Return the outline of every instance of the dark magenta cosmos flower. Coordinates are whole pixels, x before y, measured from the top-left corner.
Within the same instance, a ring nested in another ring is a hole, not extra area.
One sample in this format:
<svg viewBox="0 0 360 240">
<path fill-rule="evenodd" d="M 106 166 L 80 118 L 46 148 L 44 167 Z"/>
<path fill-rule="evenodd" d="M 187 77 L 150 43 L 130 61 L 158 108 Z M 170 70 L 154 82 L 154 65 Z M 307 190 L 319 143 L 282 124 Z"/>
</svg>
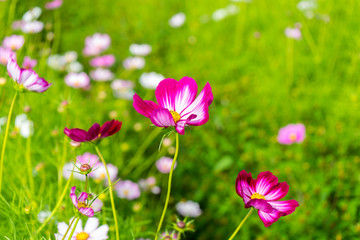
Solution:
<svg viewBox="0 0 360 240">
<path fill-rule="evenodd" d="M 64 129 L 64 133 L 68 136 L 74 141 L 79 142 L 86 142 L 93 141 L 100 138 L 104 138 L 112 135 L 118 132 L 121 128 L 122 122 L 115 120 L 105 122 L 101 127 L 98 123 L 96 123 L 87 131 L 78 128 L 70 129 L 66 128 Z"/>
<path fill-rule="evenodd" d="M 155 93 L 158 104 L 147 100 L 142 100 L 136 93 L 133 98 L 133 105 L 136 111 L 146 117 L 150 118 L 153 124 L 159 127 L 167 127 L 174 126 L 176 130 L 179 134 L 184 134 L 185 128 L 188 125 L 197 126 L 205 124 L 209 118 L 208 108 L 213 100 L 213 94 L 209 83 L 206 83 L 204 88 L 196 98 L 198 87 L 197 83 L 191 77 L 184 77 L 179 81 L 172 79 L 165 79 L 160 82 L 156 89 Z"/>
<path fill-rule="evenodd" d="M 71 199 L 73 204 L 78 210 L 80 213 L 84 215 L 89 217 L 93 217 L 94 215 L 94 210 L 87 204 L 89 204 L 87 198 L 88 200 L 88 195 L 86 192 L 82 192 L 78 198 L 75 192 L 76 190 L 76 186 L 74 186 L 71 188 L 70 197 Z"/>
<path fill-rule="evenodd" d="M 239 196 L 242 197 L 246 208 L 254 207 L 258 212 L 260 219 L 264 222 L 265 227 L 269 227 L 273 223 L 277 221 L 281 216 L 285 216 L 291 214 L 299 205 L 297 201 L 295 200 L 278 201 L 287 195 L 289 187 L 287 183 L 285 182 L 278 183 L 278 178 L 268 171 L 266 172 L 262 172 L 258 175 L 257 179 L 252 179 L 251 173 L 247 173 L 244 169 L 239 174 L 236 180 L 236 191 Z"/>
</svg>

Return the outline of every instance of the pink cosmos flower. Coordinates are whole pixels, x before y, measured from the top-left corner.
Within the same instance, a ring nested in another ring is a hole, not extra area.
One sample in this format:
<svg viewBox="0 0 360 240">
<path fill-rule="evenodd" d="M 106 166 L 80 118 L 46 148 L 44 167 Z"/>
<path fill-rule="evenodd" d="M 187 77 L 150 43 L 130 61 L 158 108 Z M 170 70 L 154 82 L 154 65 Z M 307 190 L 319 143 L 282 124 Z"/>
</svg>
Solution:
<svg viewBox="0 0 360 240">
<path fill-rule="evenodd" d="M 86 73 L 82 72 L 80 73 L 70 73 L 66 75 L 65 79 L 65 83 L 69 86 L 75 88 L 80 88 L 85 89 L 89 87 L 90 83 L 90 79 L 87 75 Z"/>
<path fill-rule="evenodd" d="M 51 85 L 46 81 L 42 78 L 39 78 L 38 74 L 34 71 L 30 69 L 21 69 L 13 58 L 10 58 L 7 65 L 7 70 L 9 75 L 15 82 L 18 86 L 19 90 L 23 90 L 24 89 L 29 91 L 38 92 L 43 92 L 47 90 Z"/>
<path fill-rule="evenodd" d="M 142 69 L 145 65 L 145 59 L 141 57 L 128 57 L 123 61 L 123 65 L 125 69 L 132 69 L 130 70 L 137 69 Z"/>
<path fill-rule="evenodd" d="M 71 189 L 70 197 L 74 206 L 77 208 L 80 213 L 86 216 L 90 217 L 94 216 L 94 210 L 88 205 L 89 203 L 89 201 L 87 201 L 88 195 L 86 192 L 82 192 L 78 198 L 75 192 L 76 188 L 76 186 L 73 186 Z"/>
<path fill-rule="evenodd" d="M 140 185 L 141 190 L 146 191 L 150 191 L 154 194 L 159 194 L 161 192 L 161 188 L 158 186 L 156 186 L 156 178 L 152 176 L 151 176 L 146 179 L 141 179 L 138 181 L 139 187 Z"/>
<path fill-rule="evenodd" d="M 94 35 L 86 37 L 85 42 L 85 47 L 83 51 L 83 54 L 86 56 L 94 56 L 98 55 L 104 51 L 110 46 L 111 40 L 110 36 L 106 34 L 95 33 Z"/>
<path fill-rule="evenodd" d="M 0 47 L 0 64 L 4 65 L 6 66 L 8 62 L 11 57 L 15 58 L 16 56 L 16 54 L 11 50 L 6 48 Z"/>
<path fill-rule="evenodd" d="M 25 33 L 33 34 L 38 33 L 42 31 L 44 27 L 44 25 L 43 23 L 39 21 L 35 21 L 29 22 L 23 21 L 22 25 L 19 27 L 21 27 L 21 31 Z"/>
<path fill-rule="evenodd" d="M 108 69 L 98 68 L 94 70 L 93 69 L 90 73 L 90 76 L 93 80 L 102 82 L 106 81 L 110 81 L 114 78 L 114 74 Z"/>
<path fill-rule="evenodd" d="M 98 156 L 94 154 L 88 153 L 90 152 L 85 152 L 85 153 L 76 157 L 78 166 L 81 172 L 83 169 L 94 170 L 95 170 L 100 167 L 101 164 L 100 164 Z"/>
<path fill-rule="evenodd" d="M 11 35 L 13 36 L 6 37 L 4 38 L 3 43 L 3 47 L 7 48 L 8 49 L 12 49 L 10 50 L 15 51 L 19 49 L 23 46 L 24 42 L 25 41 L 23 36 L 21 35 Z"/>
<path fill-rule="evenodd" d="M 35 59 L 31 59 L 29 56 L 25 56 L 24 58 L 23 65 L 22 65 L 24 69 L 33 69 L 37 64 L 37 60 Z"/>
<path fill-rule="evenodd" d="M 23 24 L 24 24 L 24 20 L 17 20 L 13 22 L 12 25 L 12 29 L 15 30 L 20 30 Z"/>
<path fill-rule="evenodd" d="M 82 130 L 84 129 L 75 128 L 73 129 L 69 129 L 65 127 L 64 132 L 66 135 L 70 137 L 73 141 L 80 142 L 89 142 L 111 136 L 119 131 L 120 131 L 122 123 L 116 120 L 106 121 L 101 127 L 98 123 L 93 124 L 88 131 Z"/>
<path fill-rule="evenodd" d="M 133 105 L 136 111 L 146 117 L 150 118 L 152 123 L 156 126 L 165 128 L 173 126 L 179 134 L 183 135 L 185 131 L 185 127 L 189 125 L 194 126 L 204 125 L 209 119 L 208 107 L 213 102 L 213 94 L 209 83 L 206 83 L 204 88 L 196 98 L 196 96 L 198 89 L 197 83 L 191 77 L 184 77 L 179 81 L 172 79 L 165 79 L 161 81 L 156 89 L 155 93 L 158 104 L 147 100 L 142 100 L 136 93 L 133 98 Z"/>
<path fill-rule="evenodd" d="M 115 56 L 111 54 L 109 55 L 107 55 L 96 57 L 90 61 L 90 65 L 93 67 L 111 67 L 115 62 Z"/>
<path fill-rule="evenodd" d="M 45 4 L 45 8 L 50 10 L 52 9 L 56 9 L 60 7 L 62 5 L 63 1 L 61 0 L 54 0 L 50 2 L 48 2 Z"/>
<path fill-rule="evenodd" d="M 178 236 L 175 231 L 170 232 L 166 231 L 166 232 L 161 233 L 160 238 L 160 240 L 177 240 L 178 238 Z"/>
<path fill-rule="evenodd" d="M 285 34 L 288 38 L 292 38 L 298 40 L 300 40 L 302 36 L 301 32 L 299 28 L 292 28 L 288 27 L 287 29 L 286 27 L 284 34 L 285 32 Z"/>
<path fill-rule="evenodd" d="M 257 179 L 252 179 L 251 173 L 247 173 L 244 169 L 239 174 L 236 180 L 236 191 L 238 195 L 242 198 L 245 204 L 245 208 L 253 207 L 258 210 L 259 217 L 263 222 L 266 228 L 268 227 L 278 220 L 280 217 L 288 215 L 295 211 L 295 210 L 299 205 L 297 201 L 295 200 L 278 201 L 287 195 L 289 187 L 287 183 L 285 182 L 278 183 L 278 178 L 268 171 L 266 172 L 262 172 L 258 175 Z"/>
<path fill-rule="evenodd" d="M 99 198 L 97 198 L 92 202 L 91 206 L 95 213 L 100 212 L 104 204 L 103 203 Z"/>
<path fill-rule="evenodd" d="M 135 183 L 129 180 L 124 180 L 126 181 L 122 181 L 118 182 L 115 186 L 115 189 L 119 198 L 125 198 L 129 200 L 131 200 L 139 198 L 141 193 L 138 184 Z"/>
<path fill-rule="evenodd" d="M 168 157 L 162 157 L 156 162 L 156 166 L 159 171 L 160 172 L 166 174 L 170 172 L 173 159 Z M 174 169 L 174 171 L 177 165 L 177 162 L 175 162 Z"/>
<path fill-rule="evenodd" d="M 96 182 L 100 182 L 105 180 L 106 178 L 106 170 L 103 164 L 101 163 L 99 163 L 99 167 L 98 167 L 92 172 L 88 175 L 92 178 L 95 179 Z M 105 166 L 107 166 L 110 178 L 110 179 L 112 182 L 116 179 L 118 172 L 118 168 L 112 164 L 108 164 Z M 107 180 L 104 184 L 108 184 Z"/>
<path fill-rule="evenodd" d="M 304 125 L 300 123 L 296 124 L 290 124 L 280 129 L 278 135 L 277 139 L 280 144 L 290 145 L 296 142 L 296 143 L 300 143 L 304 141 L 306 133 L 306 130 Z"/>
</svg>

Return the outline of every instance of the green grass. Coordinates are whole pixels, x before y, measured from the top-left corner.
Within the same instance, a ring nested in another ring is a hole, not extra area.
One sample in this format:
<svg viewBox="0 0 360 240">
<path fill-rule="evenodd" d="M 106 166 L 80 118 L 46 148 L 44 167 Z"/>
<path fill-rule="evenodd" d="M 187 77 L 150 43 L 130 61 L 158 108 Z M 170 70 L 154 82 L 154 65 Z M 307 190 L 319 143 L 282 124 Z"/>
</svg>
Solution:
<svg viewBox="0 0 360 240">
<path fill-rule="evenodd" d="M 200 18 L 228 5 L 227 0 L 189 1 L 109 1 L 66 1 L 60 9 L 61 25 L 60 53 L 76 50 L 88 73 L 88 60 L 81 55 L 85 37 L 95 32 L 108 33 L 113 39 L 108 53 L 116 54 L 117 62 L 112 69 L 118 77 L 136 81 L 136 91 L 140 96 L 155 100 L 153 92 L 142 88 L 137 79 L 144 71 L 156 71 L 167 77 L 178 79 L 186 75 L 194 78 L 201 88 L 209 81 L 213 89 L 214 101 L 210 108 L 210 120 L 206 125 L 187 129 L 185 135 L 180 137 L 180 149 L 177 168 L 174 173 L 173 188 L 165 224 L 169 227 L 176 214 L 175 204 L 182 199 L 194 200 L 200 203 L 203 213 L 194 223 L 196 231 L 187 235 L 186 239 L 227 239 L 247 213 L 242 200 L 236 193 L 234 187 L 237 174 L 243 169 L 256 175 L 260 172 L 269 170 L 291 186 L 287 199 L 297 199 L 301 205 L 294 213 L 265 228 L 255 212 L 239 232 L 238 239 L 357 239 L 360 230 L 359 177 L 359 101 L 360 95 L 359 82 L 360 38 L 358 32 L 360 21 L 357 14 L 360 4 L 354 0 L 345 1 L 319 0 L 314 19 L 307 19 L 296 7 L 298 1 L 290 0 L 273 1 L 255 0 L 250 4 L 238 3 L 240 12 L 221 21 L 201 23 Z M 149 121 L 134 110 L 130 101 L 115 99 L 108 84 L 93 82 L 91 90 L 87 92 L 71 89 L 64 84 L 64 75 L 47 67 L 39 54 L 49 30 L 31 37 L 22 51 L 42 60 L 34 70 L 54 85 L 44 94 L 21 94 L 15 105 L 13 120 L 28 104 L 32 109 L 28 116 L 34 123 L 35 133 L 31 138 L 31 158 L 33 166 L 43 162 L 44 167 L 34 175 L 35 193 L 29 191 L 28 172 L 26 165 L 26 139 L 10 134 L 6 150 L 3 190 L 0 200 L 0 239 L 28 239 L 40 226 L 36 216 L 40 210 L 53 209 L 65 184 L 64 180 L 59 183 L 58 173 L 64 158 L 66 162 L 85 151 L 96 152 L 89 146 L 84 145 L 79 149 L 71 148 L 62 132 L 65 126 L 87 128 L 95 122 L 104 122 L 110 119 L 109 112 L 116 111 L 118 120 L 123 121 L 123 128 L 118 134 L 102 142 L 100 148 L 106 161 L 119 167 L 119 177 L 136 181 L 154 174 L 163 190 L 160 196 L 143 193 L 135 202 L 116 198 L 122 240 L 137 237 L 151 237 L 157 226 L 165 198 L 167 177 L 158 173 L 153 163 L 161 156 L 172 156 L 165 147 L 159 152 L 160 133 L 135 160 L 135 169 L 129 172 L 127 167 L 153 129 Z M 146 59 L 145 69 L 130 72 L 123 69 L 121 61 L 129 55 L 128 46 L 135 42 L 152 44 L 153 51 Z M 284 146 L 277 144 L 276 137 L 279 128 L 295 122 L 303 122 L 307 129 L 307 138 L 301 145 Z M 68 221 L 74 212 L 67 193 L 60 209 L 50 223 L 35 239 L 54 239 L 53 234 L 57 231 L 55 222 Z M 6 85 L 0 87 L 0 117 L 6 116 L 15 91 L 4 66 L 0 66 L 0 74 L 8 79 Z M 0 36 L 9 35 L 9 6 L 13 0 L 0 3 Z M 178 29 L 172 29 L 168 24 L 168 19 L 180 10 L 188 16 L 185 25 Z M 18 1 L 14 19 L 19 19 L 29 7 L 44 5 L 45 1 Z M 283 29 L 301 23 L 303 38 L 299 41 L 287 39 Z M 109 198 L 106 199 L 104 211 L 98 216 L 103 224 L 113 225 Z M 53 12 L 44 10 L 40 20 L 53 24 Z M 58 108 L 63 99 L 71 102 L 63 113 Z M 97 98 L 99 91 L 106 91 L 106 99 Z M 133 206 L 139 202 L 142 207 L 139 212 L 133 211 Z M 329 22 L 322 21 L 320 17 L 325 14 L 331 18 Z M 136 123 L 143 125 L 141 131 L 133 130 Z M 2 127 L 0 139 L 1 146 L 5 132 Z M 71 185 L 84 186 L 81 182 L 73 181 Z M 99 186 L 92 182 L 91 189 L 98 190 Z M 261 32 L 259 40 L 253 36 L 255 32 Z M 12 122 L 10 133 L 15 129 Z M 115 238 L 112 230 L 110 240 Z"/>
</svg>

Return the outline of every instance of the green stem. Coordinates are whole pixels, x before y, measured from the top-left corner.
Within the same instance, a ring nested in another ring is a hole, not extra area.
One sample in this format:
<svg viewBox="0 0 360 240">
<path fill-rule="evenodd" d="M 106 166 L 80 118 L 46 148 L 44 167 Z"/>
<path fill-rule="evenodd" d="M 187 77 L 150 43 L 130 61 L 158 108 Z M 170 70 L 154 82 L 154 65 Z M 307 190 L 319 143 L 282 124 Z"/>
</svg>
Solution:
<svg viewBox="0 0 360 240">
<path fill-rule="evenodd" d="M 177 133 L 176 134 L 176 149 L 174 157 L 172 162 L 171 169 L 169 175 L 168 183 L 168 187 L 166 199 L 163 210 L 162 215 L 160 219 L 159 223 L 155 237 L 155 240 L 157 240 L 161 229 L 162 225 L 166 212 L 170 197 L 171 189 L 172 178 L 174 166 L 175 165 L 178 154 L 179 148 L 179 137 Z"/>
<path fill-rule="evenodd" d="M 65 164 L 66 159 L 67 155 L 67 146 L 68 144 L 67 139 L 67 135 L 64 136 L 63 145 L 63 153 L 61 161 L 61 164 L 59 165 L 58 174 L 58 188 L 60 191 L 62 184 L 63 186 L 63 175 L 62 168 Z M 59 191 L 58 196 L 60 193 Z"/>
<path fill-rule="evenodd" d="M 0 193 L 1 195 L 2 184 L 3 168 L 3 164 L 5 152 L 6 144 L 8 136 L 9 128 L 11 120 L 12 113 L 15 101 L 18 94 L 18 92 L 17 90 L 12 101 L 9 112 L 7 122 L 4 139 L 1 156 L 0 165 Z"/>
<path fill-rule="evenodd" d="M 52 54 L 56 54 L 58 51 L 60 41 L 61 29 L 61 22 L 60 9 L 56 9 L 55 11 L 54 9 L 54 32 L 55 32 L 53 44 L 52 49 Z"/>
<path fill-rule="evenodd" d="M 105 168 L 107 176 L 109 188 L 110 197 L 112 210 L 113 211 L 113 215 L 115 224 L 116 235 L 116 239 L 119 240 L 119 233 L 117 217 L 116 213 L 114 200 L 113 193 L 113 188 L 112 186 L 110 177 L 105 160 L 104 159 L 99 150 L 98 146 L 95 145 L 95 149 L 101 160 Z"/>
<path fill-rule="evenodd" d="M 7 26 L 8 26 L 6 33 L 6 36 L 10 35 L 10 34 L 12 31 L 11 25 L 14 19 L 15 11 L 16 8 L 17 0 L 12 0 L 8 12 L 9 13 L 8 16 Z"/>
<path fill-rule="evenodd" d="M 288 91 L 290 91 L 293 83 L 294 75 L 294 39 L 292 39 L 288 38 L 287 45 L 287 52 L 286 57 L 287 55 L 287 71 L 288 77 L 287 75 L 288 87 L 287 85 Z"/>
<path fill-rule="evenodd" d="M 26 158 L 29 181 L 30 189 L 32 195 L 34 195 L 34 183 L 32 170 L 31 155 L 31 137 L 30 135 L 27 139 L 26 148 Z"/>
<path fill-rule="evenodd" d="M 245 217 L 241 222 L 234 232 L 229 239 L 230 240 L 232 240 L 236 235 L 241 228 L 242 226 L 245 222 L 249 216 L 250 216 L 254 209 L 252 206 L 251 208 Z"/>
<path fill-rule="evenodd" d="M 71 239 L 73 235 L 77 225 L 80 219 L 80 217 L 78 217 L 72 230 L 68 239 L 68 240 L 72 240 Z"/>
<path fill-rule="evenodd" d="M 73 223 L 76 218 L 74 217 L 72 221 L 70 222 L 69 226 L 62 239 L 63 240 L 64 240 L 67 234 L 71 228 L 71 227 Z"/>
<path fill-rule="evenodd" d="M 86 173 L 85 177 L 86 176 L 85 188 L 85 192 L 89 192 L 87 191 L 88 185 L 88 176 Z"/>
</svg>

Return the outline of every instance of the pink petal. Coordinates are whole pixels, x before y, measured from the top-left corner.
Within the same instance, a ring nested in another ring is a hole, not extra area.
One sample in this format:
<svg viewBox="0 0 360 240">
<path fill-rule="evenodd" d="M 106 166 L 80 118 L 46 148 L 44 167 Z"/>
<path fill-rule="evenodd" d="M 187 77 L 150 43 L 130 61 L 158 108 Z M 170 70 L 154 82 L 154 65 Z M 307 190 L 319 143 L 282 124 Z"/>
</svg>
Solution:
<svg viewBox="0 0 360 240">
<path fill-rule="evenodd" d="M 198 88 L 197 83 L 192 78 L 188 77 L 184 77 L 177 83 L 177 87 L 175 97 L 175 111 L 179 113 L 181 112 L 193 102 L 196 96 Z"/>
<path fill-rule="evenodd" d="M 269 204 L 275 209 L 283 213 L 283 216 L 288 215 L 294 212 L 297 206 L 298 208 L 299 204 L 296 200 L 288 200 L 286 201 L 268 201 Z"/>
<path fill-rule="evenodd" d="M 257 209 L 263 211 L 261 212 L 271 213 L 273 210 L 273 208 L 266 200 L 262 199 L 253 199 L 249 201 L 245 204 L 245 206 L 246 208 L 253 207 Z"/>
<path fill-rule="evenodd" d="M 95 139 L 98 138 L 98 137 L 100 133 L 100 125 L 97 123 L 94 124 L 90 127 L 88 131 L 89 137 L 89 139 L 90 141 Z"/>
<path fill-rule="evenodd" d="M 165 79 L 160 82 L 155 91 L 156 98 L 158 103 L 160 106 L 169 110 L 175 110 L 175 99 L 178 82 L 174 79 Z"/>
<path fill-rule="evenodd" d="M 175 126 L 175 123 L 173 118 L 171 114 L 168 109 L 163 108 L 159 108 L 154 110 L 150 117 L 151 120 L 154 125 L 160 127 L 164 127 Z"/>
<path fill-rule="evenodd" d="M 176 127 L 175 128 L 178 133 L 182 135 L 184 135 L 186 122 L 188 121 L 185 120 L 181 120 L 176 123 Z"/>
<path fill-rule="evenodd" d="M 283 183 L 279 183 L 270 189 L 268 193 L 264 196 L 266 199 L 267 200 L 278 200 L 284 197 L 285 197 L 288 192 L 289 186 L 286 182 L 281 182 Z"/>
<path fill-rule="evenodd" d="M 251 173 L 248 173 L 244 170 L 242 170 L 238 175 L 237 179 L 236 180 L 236 191 L 239 196 L 243 198 L 243 199 L 246 204 L 249 200 L 250 201 L 252 194 L 255 192 L 254 187 L 254 181 L 252 178 Z"/>
<path fill-rule="evenodd" d="M 77 207 L 78 205 L 77 197 L 75 193 L 76 186 L 75 188 L 75 186 L 71 188 L 71 190 L 70 197 L 74 206 Z"/>
<path fill-rule="evenodd" d="M 20 68 L 17 63 L 13 58 L 10 58 L 7 65 L 7 70 L 9 75 L 15 82 L 19 83 L 20 75 Z"/>
<path fill-rule="evenodd" d="M 93 217 L 94 215 L 94 210 L 91 208 L 81 208 L 80 207 L 79 212 L 84 215 L 89 217 Z"/>
<path fill-rule="evenodd" d="M 79 197 L 78 200 L 80 202 L 85 202 L 88 197 L 88 194 L 86 192 L 82 192 Z"/>
<path fill-rule="evenodd" d="M 192 104 L 187 107 L 180 113 L 182 119 L 186 118 L 191 114 L 197 115 L 195 116 L 197 117 L 188 122 L 189 125 L 197 126 L 205 124 L 208 121 L 209 117 L 208 110 L 208 106 L 212 103 L 213 99 L 213 96 L 210 84 L 208 83 L 207 83 L 204 88 L 193 102 Z"/>
<path fill-rule="evenodd" d="M 30 86 L 35 83 L 38 79 L 39 78 L 38 74 L 34 71 L 30 69 L 21 69 L 20 76 L 19 84 L 23 84 L 26 88 Z"/>
<path fill-rule="evenodd" d="M 256 180 L 256 186 L 255 191 L 261 195 L 265 196 L 278 182 L 278 178 L 275 176 L 269 171 L 265 172 L 260 172 Z"/>
<path fill-rule="evenodd" d="M 258 214 L 260 218 L 264 224 L 265 227 L 268 227 L 278 220 L 281 216 L 281 213 L 275 210 L 273 212 L 269 213 L 263 212 L 259 210 L 258 213 Z"/>
<path fill-rule="evenodd" d="M 151 113 L 156 109 L 160 107 L 155 103 L 151 101 L 146 100 L 142 100 L 137 94 L 134 94 L 133 99 L 133 105 L 136 111 L 146 117 L 150 118 Z"/>
</svg>

